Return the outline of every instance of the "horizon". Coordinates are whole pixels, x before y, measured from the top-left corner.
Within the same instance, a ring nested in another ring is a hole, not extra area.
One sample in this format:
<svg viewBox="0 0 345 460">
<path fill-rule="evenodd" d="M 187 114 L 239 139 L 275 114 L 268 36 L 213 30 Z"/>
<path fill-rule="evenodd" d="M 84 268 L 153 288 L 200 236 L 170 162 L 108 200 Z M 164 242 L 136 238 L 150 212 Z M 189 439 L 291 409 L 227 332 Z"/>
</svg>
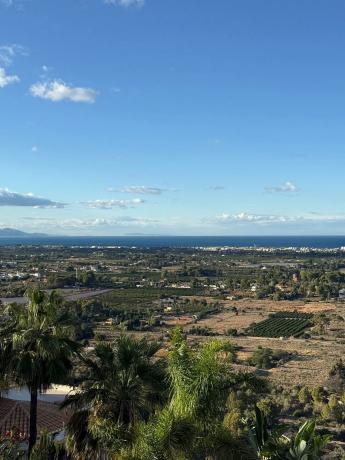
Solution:
<svg viewBox="0 0 345 460">
<path fill-rule="evenodd" d="M 290 236 L 312 235 L 336 236 L 345 234 L 344 192 L 342 184 L 345 165 L 343 117 L 344 63 L 341 59 L 345 41 L 345 4 L 340 0 L 331 3 L 294 0 L 279 5 L 273 0 L 219 0 L 216 5 L 195 0 L 184 2 L 182 7 L 173 0 L 88 0 L 49 2 L 42 0 L 0 0 L 0 109 L 2 114 L 0 150 L 1 167 L 0 186 L 0 226 L 28 232 L 62 236 L 125 236 L 129 233 L 156 234 L 167 236 Z"/>
<path fill-rule="evenodd" d="M 28 235 L 34 235 L 62 238 L 101 238 L 124 237 L 156 237 L 158 238 L 163 237 L 180 238 L 178 237 L 187 238 L 199 237 L 201 238 L 205 237 L 216 238 L 265 238 L 306 238 L 310 237 L 319 238 L 345 238 L 345 234 L 312 234 L 314 233 L 306 234 L 224 234 L 171 234 L 135 233 L 111 234 L 108 235 L 94 234 L 63 234 L 38 232 L 29 232 L 9 227 L 0 227 L 0 232 L 6 230 L 18 232 L 18 231 Z M 1 233 L 0 237 L 2 237 Z"/>
<path fill-rule="evenodd" d="M 303 238 L 312 237 L 324 237 L 345 238 L 345 234 L 318 234 L 320 233 L 301 234 L 294 233 L 288 234 L 256 234 L 252 233 L 244 234 L 232 234 L 228 233 L 218 234 L 189 234 L 175 233 L 177 234 L 169 233 L 151 233 L 133 232 L 118 234 L 100 235 L 102 234 L 75 234 L 53 233 L 48 233 L 37 231 L 33 232 L 29 232 L 15 228 L 1 226 L 0 231 L 12 231 L 30 235 L 41 235 L 49 237 L 64 237 L 79 238 L 90 237 L 94 238 L 129 237 L 182 237 L 190 238 L 195 237 L 212 237 L 247 238 L 251 237 L 260 238 L 280 238 L 299 237 Z"/>
</svg>

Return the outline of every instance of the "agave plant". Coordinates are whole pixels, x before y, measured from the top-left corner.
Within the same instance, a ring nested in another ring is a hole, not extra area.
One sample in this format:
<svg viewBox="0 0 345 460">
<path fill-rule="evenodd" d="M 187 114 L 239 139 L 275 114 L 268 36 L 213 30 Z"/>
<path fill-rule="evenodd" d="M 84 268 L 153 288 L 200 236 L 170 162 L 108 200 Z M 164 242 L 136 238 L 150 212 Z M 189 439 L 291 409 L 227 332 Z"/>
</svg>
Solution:
<svg viewBox="0 0 345 460">
<path fill-rule="evenodd" d="M 255 423 L 250 430 L 250 440 L 257 453 L 257 458 L 261 460 L 277 460 L 283 458 L 280 454 L 289 442 L 289 438 L 285 437 L 286 425 L 278 425 L 274 430 L 269 430 L 268 427 L 267 419 L 260 409 L 255 405 Z"/>
<path fill-rule="evenodd" d="M 288 460 L 317 460 L 321 458 L 322 451 L 331 438 L 331 436 L 327 435 L 316 435 L 315 431 L 316 429 L 316 425 L 315 421 L 306 421 L 300 428 L 296 436 L 292 441 L 292 445 L 289 450 L 287 457 Z"/>
<path fill-rule="evenodd" d="M 256 421 L 250 432 L 251 434 L 251 440 L 256 449 L 258 459 L 263 460 L 320 460 L 324 448 L 331 438 L 329 435 L 316 435 L 316 424 L 313 420 L 305 422 L 299 429 L 298 434 L 291 440 L 284 434 L 288 426 L 280 425 L 271 431 L 268 428 L 266 418 L 258 407 L 255 407 Z"/>
</svg>

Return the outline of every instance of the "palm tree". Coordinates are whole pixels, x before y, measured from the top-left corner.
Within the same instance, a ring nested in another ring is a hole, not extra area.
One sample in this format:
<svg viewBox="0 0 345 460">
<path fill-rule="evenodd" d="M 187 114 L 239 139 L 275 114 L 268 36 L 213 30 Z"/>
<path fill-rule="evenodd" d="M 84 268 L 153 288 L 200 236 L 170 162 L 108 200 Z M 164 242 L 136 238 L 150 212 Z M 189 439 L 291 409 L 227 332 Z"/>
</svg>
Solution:
<svg viewBox="0 0 345 460">
<path fill-rule="evenodd" d="M 71 406 L 75 411 L 67 427 L 69 449 L 74 452 L 79 452 L 81 458 L 90 457 L 92 452 L 99 452 L 101 445 L 117 451 L 123 443 L 127 442 L 135 424 L 142 420 L 147 421 L 149 417 L 161 403 L 165 388 L 165 375 L 161 360 L 154 358 L 160 346 L 144 338 L 139 340 L 127 335 L 122 335 L 111 344 L 99 343 L 91 355 L 83 358 L 83 364 L 84 368 L 79 391 L 65 400 L 62 407 Z"/>
<path fill-rule="evenodd" d="M 63 312 L 60 299 L 53 293 L 49 295 L 39 290 L 34 290 L 28 294 L 29 298 L 29 306 L 21 306 L 17 305 L 9 307 L 5 312 L 2 326 L 0 330 L 0 369 L 3 375 L 18 386 L 27 386 L 30 392 L 30 416 L 29 451 L 30 453 L 37 439 L 37 405 L 38 393 L 47 389 L 53 384 L 62 382 L 68 375 L 72 368 L 72 356 L 79 351 L 79 345 L 71 339 L 71 321 L 68 315 Z"/>
<path fill-rule="evenodd" d="M 131 448 L 123 452 L 121 458 L 128 460 L 171 460 L 175 459 L 184 460 L 192 458 L 215 460 L 251 460 L 255 458 L 252 451 L 243 439 L 234 438 L 222 423 L 224 414 L 226 399 L 233 380 L 230 363 L 233 357 L 234 351 L 233 347 L 229 342 L 211 341 L 195 350 L 189 346 L 180 328 L 173 330 L 170 350 L 168 356 L 168 379 L 170 386 L 170 398 L 163 410 L 155 415 L 146 423 L 140 422 L 135 428 L 131 442 Z"/>
<path fill-rule="evenodd" d="M 204 423 L 218 417 L 224 409 L 227 396 L 232 383 L 232 376 L 230 364 L 235 349 L 229 342 L 213 340 L 206 343 L 195 352 L 189 347 L 180 329 L 176 329 L 172 336 L 172 345 L 168 357 L 168 370 L 171 392 L 171 400 L 170 405 L 175 414 L 201 418 Z"/>
<path fill-rule="evenodd" d="M 189 436 L 189 450 L 194 450 L 193 454 L 195 458 L 224 459 L 252 459 L 252 453 L 246 444 L 242 439 L 235 439 L 222 423 L 228 394 L 234 380 L 230 365 L 234 355 L 234 348 L 230 342 L 214 340 L 206 343 L 195 351 L 189 347 L 181 329 L 177 329 L 173 332 L 171 347 L 168 357 L 168 372 L 170 383 L 171 398 L 169 407 L 172 419 L 179 423 L 192 424 L 192 428 L 184 430 Z M 188 445 L 186 439 L 184 443 Z"/>
<path fill-rule="evenodd" d="M 137 423 L 132 436 L 131 445 L 126 449 L 121 452 L 121 460 L 150 460 L 154 459 L 161 460 L 181 460 L 186 458 L 191 449 L 196 434 L 193 422 L 187 418 L 175 416 L 170 409 L 166 407 L 158 414 L 150 419 L 148 423 L 142 422 Z"/>
</svg>

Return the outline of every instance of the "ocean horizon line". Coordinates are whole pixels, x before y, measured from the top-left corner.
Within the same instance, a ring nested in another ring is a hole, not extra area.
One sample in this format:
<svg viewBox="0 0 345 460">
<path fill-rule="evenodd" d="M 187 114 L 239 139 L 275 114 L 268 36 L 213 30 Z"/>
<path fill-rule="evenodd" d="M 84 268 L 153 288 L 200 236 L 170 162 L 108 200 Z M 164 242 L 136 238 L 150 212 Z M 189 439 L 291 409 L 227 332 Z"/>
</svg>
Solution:
<svg viewBox="0 0 345 460">
<path fill-rule="evenodd" d="M 285 248 L 294 247 L 299 248 L 303 247 L 333 249 L 345 247 L 345 235 L 131 235 L 107 236 L 57 235 L 31 236 L 28 234 L 24 236 L 12 236 L 8 237 L 4 236 L 0 238 L 0 246 L 11 246 L 15 245 L 22 246 L 54 245 L 70 247 L 75 246 L 110 246 L 156 248 L 164 247 L 179 248 L 212 247 L 262 247 Z"/>
</svg>

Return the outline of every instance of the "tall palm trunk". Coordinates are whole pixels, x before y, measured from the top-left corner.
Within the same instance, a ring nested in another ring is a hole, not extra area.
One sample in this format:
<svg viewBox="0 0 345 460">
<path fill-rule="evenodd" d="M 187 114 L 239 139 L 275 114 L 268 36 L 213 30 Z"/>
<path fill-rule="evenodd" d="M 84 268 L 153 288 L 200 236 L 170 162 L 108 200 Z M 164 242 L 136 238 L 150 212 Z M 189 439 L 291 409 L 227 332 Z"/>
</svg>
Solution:
<svg viewBox="0 0 345 460">
<path fill-rule="evenodd" d="M 29 458 L 33 447 L 36 442 L 37 436 L 37 394 L 38 392 L 37 385 L 33 384 L 30 388 L 30 425 L 29 432 L 30 430 L 29 441 Z"/>
</svg>

